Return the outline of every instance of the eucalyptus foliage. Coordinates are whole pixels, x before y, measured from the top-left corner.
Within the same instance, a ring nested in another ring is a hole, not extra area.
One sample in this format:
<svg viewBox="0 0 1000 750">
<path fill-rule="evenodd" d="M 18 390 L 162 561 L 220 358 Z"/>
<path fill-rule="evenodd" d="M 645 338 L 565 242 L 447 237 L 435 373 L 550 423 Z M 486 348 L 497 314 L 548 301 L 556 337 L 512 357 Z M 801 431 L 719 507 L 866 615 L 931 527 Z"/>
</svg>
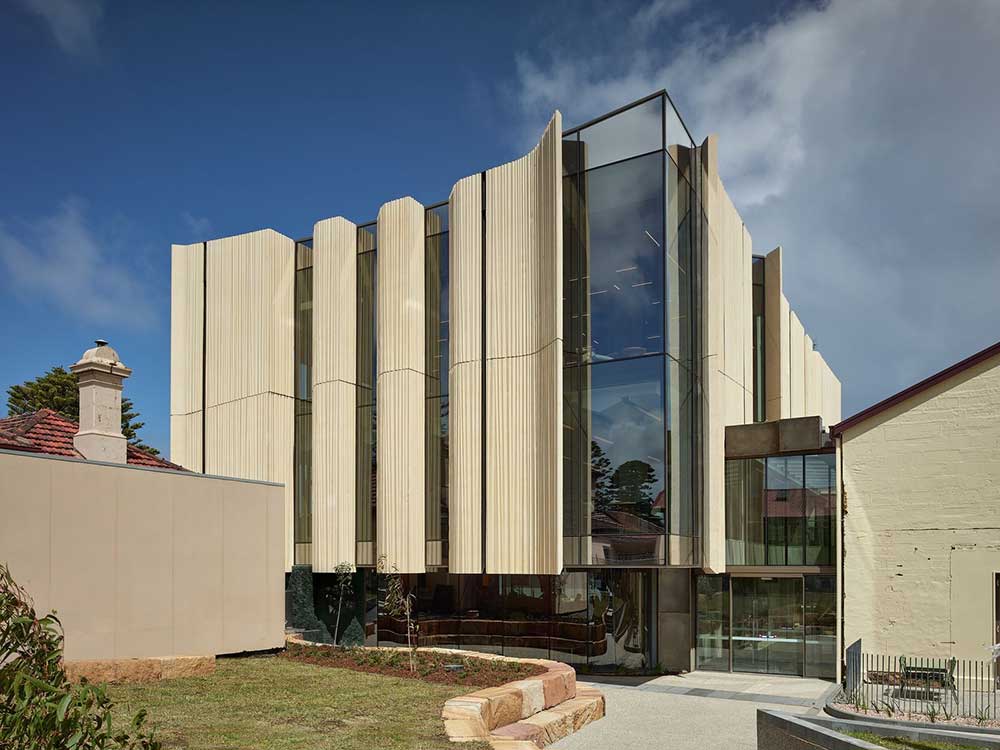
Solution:
<svg viewBox="0 0 1000 750">
<path fill-rule="evenodd" d="M 62 663 L 63 635 L 61 624 L 53 613 L 38 619 L 29 595 L 14 581 L 6 565 L 0 562 L 0 748 L 7 750 L 33 750 L 40 748 L 75 750 L 158 750 L 161 746 L 151 733 L 143 730 L 147 712 L 139 711 L 127 728 L 116 731 L 112 728 L 111 715 L 112 704 L 101 685 L 88 683 L 85 678 L 77 685 L 68 680 Z"/>
</svg>

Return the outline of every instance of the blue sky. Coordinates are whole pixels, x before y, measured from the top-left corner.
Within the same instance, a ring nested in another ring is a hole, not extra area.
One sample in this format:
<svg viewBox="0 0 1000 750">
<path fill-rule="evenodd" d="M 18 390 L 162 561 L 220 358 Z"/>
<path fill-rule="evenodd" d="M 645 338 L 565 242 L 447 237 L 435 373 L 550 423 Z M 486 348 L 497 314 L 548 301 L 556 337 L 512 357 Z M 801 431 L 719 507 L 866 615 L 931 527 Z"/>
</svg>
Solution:
<svg viewBox="0 0 1000 750">
<path fill-rule="evenodd" d="M 87 0 L 9 0 L 0 7 L 0 72 L 6 105 L 0 128 L 0 317 L 6 355 L 0 359 L 0 387 L 21 382 L 56 364 L 69 364 L 98 336 L 109 339 L 135 373 L 125 386 L 145 419 L 144 438 L 165 452 L 169 445 L 169 246 L 268 226 L 293 237 L 308 235 L 315 220 L 335 215 L 368 221 L 381 203 L 407 193 L 426 203 L 445 198 L 456 178 L 519 155 L 558 106 L 569 125 L 666 86 L 697 137 L 719 132 L 722 175 L 760 250 L 784 245 L 788 296 L 845 386 L 845 416 L 998 339 L 998 184 L 1000 161 L 993 153 L 1000 108 L 989 71 L 1000 69 L 1000 7 L 987 3 L 862 2 L 701 4 L 688 0 L 618 3 L 283 3 L 133 3 Z"/>
</svg>

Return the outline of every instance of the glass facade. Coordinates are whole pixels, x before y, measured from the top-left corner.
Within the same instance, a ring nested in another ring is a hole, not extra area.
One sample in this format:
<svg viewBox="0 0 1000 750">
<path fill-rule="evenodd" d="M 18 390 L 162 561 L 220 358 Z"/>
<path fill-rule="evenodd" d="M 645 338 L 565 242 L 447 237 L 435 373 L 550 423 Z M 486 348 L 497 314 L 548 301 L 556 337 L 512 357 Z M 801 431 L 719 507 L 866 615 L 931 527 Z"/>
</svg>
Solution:
<svg viewBox="0 0 1000 750">
<path fill-rule="evenodd" d="M 696 663 L 699 669 L 795 675 L 834 680 L 836 667 L 836 580 L 834 575 L 785 575 L 767 576 L 699 575 L 697 581 Z"/>
<path fill-rule="evenodd" d="M 556 659 L 588 671 L 610 671 L 624 669 L 649 672 L 655 664 L 652 630 L 655 624 L 654 572 L 640 570 L 569 571 L 559 576 L 518 575 L 453 575 L 442 572 L 403 576 L 405 587 L 416 595 L 415 615 L 419 626 L 418 645 L 450 647 L 521 657 Z M 406 643 L 405 624 L 380 610 L 377 619 L 377 643 L 388 646 Z"/>
<path fill-rule="evenodd" d="M 311 534 L 312 506 L 311 497 L 312 475 L 312 348 L 313 315 L 312 250 L 311 241 L 301 241 L 296 244 L 295 256 L 294 323 L 295 379 L 294 474 L 294 506 L 293 523 L 294 563 L 307 564 L 311 562 Z"/>
<path fill-rule="evenodd" d="M 737 566 L 827 566 L 833 564 L 835 547 L 835 453 L 726 460 L 726 508 L 727 564 Z"/>
<path fill-rule="evenodd" d="M 425 333 L 427 384 L 425 411 L 426 436 L 425 503 L 426 557 L 429 568 L 447 566 L 448 538 L 448 407 L 449 321 L 449 243 L 448 204 L 427 208 L 425 215 L 425 296 L 426 328 Z"/>
<path fill-rule="evenodd" d="M 375 565 L 375 549 L 377 472 L 376 459 L 376 343 L 377 225 L 373 223 L 358 227 L 357 234 L 357 383 L 356 458 L 357 462 L 356 523 L 356 564 L 361 565 Z"/>
<path fill-rule="evenodd" d="M 567 565 L 697 565 L 699 524 L 696 481 L 696 375 L 692 205 L 699 203 L 686 175 L 693 144 L 669 100 L 663 93 L 563 136 L 564 179 L 564 554 Z"/>
</svg>

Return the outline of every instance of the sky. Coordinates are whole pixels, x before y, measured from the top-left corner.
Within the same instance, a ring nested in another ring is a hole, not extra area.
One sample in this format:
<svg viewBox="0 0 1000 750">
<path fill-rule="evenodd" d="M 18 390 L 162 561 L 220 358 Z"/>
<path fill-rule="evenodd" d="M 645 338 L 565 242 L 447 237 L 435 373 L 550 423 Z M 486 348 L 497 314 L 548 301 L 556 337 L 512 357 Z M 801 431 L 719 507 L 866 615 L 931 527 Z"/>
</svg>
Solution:
<svg viewBox="0 0 1000 750">
<path fill-rule="evenodd" d="M 690 0 L 465 3 L 215 2 L 131 3 L 106 0 L 0 0 L 0 266 L 0 388 L 25 381 L 56 365 L 71 365 L 96 337 L 108 339 L 134 373 L 124 388 L 144 419 L 143 439 L 165 452 L 169 449 L 170 246 L 270 227 L 292 237 L 308 236 L 319 219 L 341 214 L 359 223 L 374 219 L 381 203 L 407 194 L 426 204 L 445 199 L 457 178 L 515 158 L 530 148 L 557 107 L 567 127 L 665 87 L 697 140 L 718 133 L 720 173 L 760 252 L 782 245 L 785 294 L 843 384 L 845 417 L 1000 339 L 1000 150 L 1000 3 L 989 0 L 833 0 L 829 2 L 698 2 Z"/>
</svg>

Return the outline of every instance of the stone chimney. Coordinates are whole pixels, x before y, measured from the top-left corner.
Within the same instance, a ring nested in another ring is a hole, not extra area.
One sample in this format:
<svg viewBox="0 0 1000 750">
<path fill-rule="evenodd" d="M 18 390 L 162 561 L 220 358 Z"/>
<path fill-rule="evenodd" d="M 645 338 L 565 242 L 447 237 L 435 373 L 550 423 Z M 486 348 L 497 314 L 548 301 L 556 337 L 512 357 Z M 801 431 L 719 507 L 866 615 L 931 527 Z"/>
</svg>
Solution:
<svg viewBox="0 0 1000 750">
<path fill-rule="evenodd" d="M 87 350 L 78 362 L 69 368 L 79 376 L 79 429 L 74 438 L 74 446 L 86 459 L 125 464 L 127 452 L 126 439 L 121 431 L 121 396 L 123 380 L 133 372 L 121 362 L 116 351 L 105 340 L 97 339 L 95 347 Z"/>
</svg>

